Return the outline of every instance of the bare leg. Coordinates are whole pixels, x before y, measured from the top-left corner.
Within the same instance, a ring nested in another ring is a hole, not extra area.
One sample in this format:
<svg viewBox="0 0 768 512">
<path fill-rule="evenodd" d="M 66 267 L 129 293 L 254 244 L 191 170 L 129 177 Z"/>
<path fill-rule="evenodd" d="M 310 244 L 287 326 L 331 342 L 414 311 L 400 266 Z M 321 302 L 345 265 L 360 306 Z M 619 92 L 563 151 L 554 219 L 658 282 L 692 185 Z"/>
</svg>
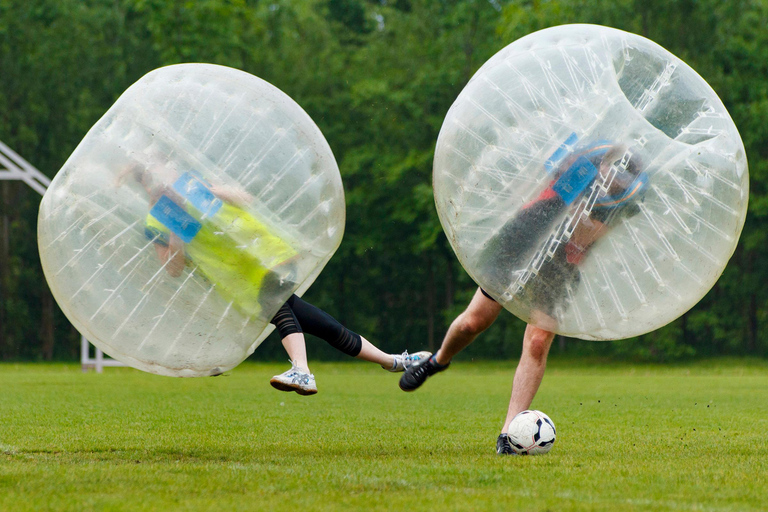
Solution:
<svg viewBox="0 0 768 512">
<path fill-rule="evenodd" d="M 526 328 L 521 358 L 514 375 L 512 391 L 508 411 L 502 432 L 507 432 L 509 425 L 514 417 L 520 412 L 529 408 L 542 380 L 546 366 L 547 356 L 555 334 L 529 324 Z"/>
<path fill-rule="evenodd" d="M 477 336 L 491 325 L 497 318 L 502 308 L 500 304 L 488 298 L 478 288 L 466 310 L 459 315 L 452 323 L 435 357 L 438 364 L 445 365 L 449 363 L 454 356 L 474 341 Z"/>
<path fill-rule="evenodd" d="M 394 358 L 393 355 L 385 353 L 369 342 L 368 340 L 361 336 L 362 344 L 360 353 L 355 357 L 362 360 L 377 363 L 388 368 L 392 366 L 394 362 Z"/>
<path fill-rule="evenodd" d="M 307 357 L 305 339 L 303 333 L 294 333 L 286 336 L 281 341 L 293 364 L 297 366 L 302 372 L 311 373 L 309 370 Z"/>
<path fill-rule="evenodd" d="M 326 312 L 294 295 L 285 306 L 288 310 L 281 316 L 281 320 L 293 321 L 305 332 L 319 337 L 341 351 L 348 354 L 352 351 L 345 350 L 352 347 L 350 342 L 347 347 L 341 347 L 334 343 L 334 339 L 338 342 L 345 335 L 348 342 L 353 341 L 351 333 L 334 318 Z M 363 360 L 380 364 L 388 368 L 392 367 L 394 360 L 393 356 L 382 351 L 361 336 L 361 343 L 360 350 L 355 357 Z M 305 353 L 303 344 L 301 348 Z"/>
</svg>

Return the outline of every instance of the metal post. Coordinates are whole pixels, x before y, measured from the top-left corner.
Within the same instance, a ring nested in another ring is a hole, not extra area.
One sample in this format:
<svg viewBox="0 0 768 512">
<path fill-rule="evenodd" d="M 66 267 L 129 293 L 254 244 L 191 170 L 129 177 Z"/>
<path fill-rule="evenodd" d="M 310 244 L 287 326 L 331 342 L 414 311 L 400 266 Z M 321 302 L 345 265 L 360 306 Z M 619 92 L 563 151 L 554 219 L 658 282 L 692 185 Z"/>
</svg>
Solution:
<svg viewBox="0 0 768 512">
<path fill-rule="evenodd" d="M 51 180 L 5 144 L 0 141 L 0 180 L 18 180 L 22 181 L 43 196 Z M 95 368 L 97 373 L 101 373 L 104 366 L 111 366 L 116 367 L 125 365 L 119 361 L 111 359 L 105 359 L 102 351 L 97 348 L 95 360 L 90 358 L 90 344 L 85 336 L 81 336 L 81 368 L 84 373 L 91 368 Z"/>
<path fill-rule="evenodd" d="M 104 361 L 103 353 L 100 349 L 96 348 L 95 369 L 96 373 L 103 373 Z"/>
<path fill-rule="evenodd" d="M 85 337 L 81 335 L 81 369 L 84 373 L 88 371 L 89 367 L 89 347 L 90 345 L 88 341 Z"/>
</svg>

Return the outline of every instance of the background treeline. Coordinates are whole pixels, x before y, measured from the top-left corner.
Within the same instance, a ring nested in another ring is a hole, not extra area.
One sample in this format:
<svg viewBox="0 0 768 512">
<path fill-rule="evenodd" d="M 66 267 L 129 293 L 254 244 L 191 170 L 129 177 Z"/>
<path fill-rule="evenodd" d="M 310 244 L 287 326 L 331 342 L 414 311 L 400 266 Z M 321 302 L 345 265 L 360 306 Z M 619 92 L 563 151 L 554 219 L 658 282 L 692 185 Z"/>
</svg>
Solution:
<svg viewBox="0 0 768 512">
<path fill-rule="evenodd" d="M 750 164 L 751 192 L 749 213 L 740 245 L 720 281 L 698 306 L 673 324 L 635 340 L 605 343 L 559 339 L 560 352 L 665 360 L 698 355 L 739 354 L 768 355 L 766 234 L 768 149 L 768 2 L 760 0 L 621 0 L 617 1 L 379 0 L 0 0 L 0 139 L 52 178 L 91 126 L 129 85 L 154 68 L 180 62 L 211 62 L 239 68 L 266 79 L 294 98 L 313 118 L 327 138 L 339 162 L 346 190 L 348 222 L 342 246 L 306 297 L 387 350 L 435 348 L 452 318 L 464 308 L 476 288 L 458 263 L 441 230 L 431 193 L 431 168 L 434 146 L 443 118 L 463 86 L 484 61 L 510 42 L 535 30 L 564 23 L 598 23 L 641 34 L 656 41 L 692 65 L 719 93 L 743 136 Z M 21 183 L 0 181 L 0 359 L 70 359 L 78 356 L 78 336 L 54 303 L 43 278 L 36 247 L 36 215 L 40 197 Z M 505 313 L 466 353 L 465 357 L 505 358 L 519 355 L 523 323 Z M 277 339 L 270 339 L 254 355 L 259 358 L 284 358 Z M 310 348 L 311 357 L 339 357 L 317 339 Z"/>
</svg>

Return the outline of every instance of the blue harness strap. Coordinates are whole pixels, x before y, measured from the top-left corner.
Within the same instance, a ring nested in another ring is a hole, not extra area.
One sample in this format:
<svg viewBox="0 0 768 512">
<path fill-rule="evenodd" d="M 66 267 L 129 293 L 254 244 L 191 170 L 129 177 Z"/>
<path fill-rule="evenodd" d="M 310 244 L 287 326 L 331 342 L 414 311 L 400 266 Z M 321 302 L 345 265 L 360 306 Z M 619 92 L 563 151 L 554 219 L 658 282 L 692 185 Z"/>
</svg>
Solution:
<svg viewBox="0 0 768 512">
<path fill-rule="evenodd" d="M 179 177 L 173 185 L 173 189 L 183 197 L 206 217 L 210 217 L 216 214 L 222 206 L 222 201 L 214 195 L 201 178 L 197 177 L 188 171 Z"/>
<path fill-rule="evenodd" d="M 642 196 L 648 186 L 649 177 L 646 172 L 641 172 L 635 179 L 621 194 L 610 196 L 606 196 L 599 199 L 594 204 L 593 208 L 598 209 L 610 209 L 617 208 L 630 199 L 636 200 Z"/>
<path fill-rule="evenodd" d="M 574 131 L 558 148 L 549 158 L 544 165 L 546 171 L 550 174 L 554 172 L 559 164 L 567 155 L 571 153 L 572 149 L 571 149 L 579 139 Z"/>
<path fill-rule="evenodd" d="M 151 209 L 150 214 L 162 224 L 186 243 L 190 243 L 200 230 L 203 225 L 172 200 L 163 194 Z"/>
<path fill-rule="evenodd" d="M 553 173 L 564 158 L 573 153 L 579 156 L 569 168 L 564 171 L 552 186 L 552 190 L 558 194 L 567 205 L 571 205 L 587 188 L 597 176 L 599 172 L 593 161 L 603 157 L 613 144 L 609 141 L 605 140 L 598 141 L 588 146 L 572 149 L 577 140 L 576 134 L 572 133 L 547 160 L 544 165 L 548 173 Z M 610 209 L 618 207 L 631 199 L 635 200 L 641 197 L 648 187 L 649 175 L 642 171 L 622 193 L 616 195 L 602 197 L 595 202 L 594 208 L 601 209 Z"/>
<path fill-rule="evenodd" d="M 580 156 L 557 180 L 552 187 L 552 190 L 562 198 L 566 205 L 572 204 L 586 189 L 598 174 L 598 170 L 585 156 Z"/>
</svg>

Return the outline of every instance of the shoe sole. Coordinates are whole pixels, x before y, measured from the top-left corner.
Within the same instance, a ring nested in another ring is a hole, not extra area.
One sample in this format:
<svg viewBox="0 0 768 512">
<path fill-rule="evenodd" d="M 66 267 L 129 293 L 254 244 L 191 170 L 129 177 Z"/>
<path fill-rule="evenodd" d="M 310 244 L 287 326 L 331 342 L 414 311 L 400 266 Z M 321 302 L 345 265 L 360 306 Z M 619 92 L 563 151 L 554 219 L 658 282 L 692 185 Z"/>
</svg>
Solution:
<svg viewBox="0 0 768 512">
<path fill-rule="evenodd" d="M 407 392 L 411 392 L 416 390 L 423 385 L 423 383 L 415 387 L 411 388 L 407 388 L 403 387 L 402 383 L 399 383 L 399 386 L 401 390 Z"/>
<path fill-rule="evenodd" d="M 294 391 L 299 394 L 305 396 L 316 394 L 318 390 L 305 390 L 300 388 L 300 387 L 289 384 L 287 384 L 277 380 L 270 380 L 270 384 L 276 389 L 281 391 L 290 392 Z"/>
<path fill-rule="evenodd" d="M 410 388 L 403 387 L 402 376 L 399 385 L 399 386 L 402 391 L 409 392 L 415 391 L 415 390 L 420 388 L 424 384 L 428 378 L 444 371 L 450 366 L 450 361 L 449 363 L 434 373 L 430 375 L 428 375 L 426 379 L 414 387 Z"/>
</svg>

